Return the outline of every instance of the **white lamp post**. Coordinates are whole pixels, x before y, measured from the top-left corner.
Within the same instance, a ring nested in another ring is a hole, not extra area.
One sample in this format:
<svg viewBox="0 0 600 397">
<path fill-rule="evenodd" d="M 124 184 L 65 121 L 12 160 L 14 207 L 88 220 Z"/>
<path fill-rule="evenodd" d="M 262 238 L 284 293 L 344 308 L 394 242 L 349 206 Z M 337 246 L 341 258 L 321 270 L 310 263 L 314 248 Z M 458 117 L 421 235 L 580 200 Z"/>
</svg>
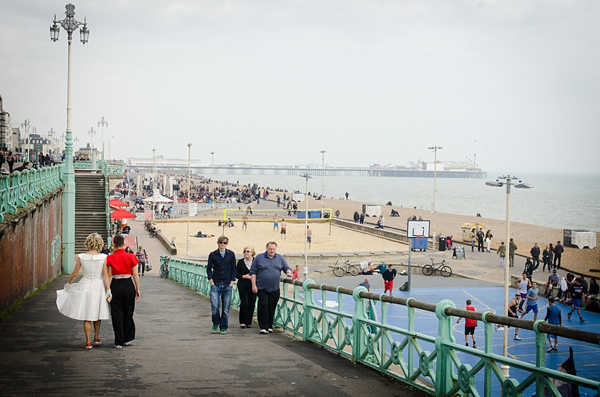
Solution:
<svg viewBox="0 0 600 397">
<path fill-rule="evenodd" d="M 214 156 L 215 152 L 211 152 L 211 159 L 212 157 L 211 164 L 212 174 L 211 179 L 211 183 L 214 183 Z M 212 206 L 214 210 L 216 203 L 215 205 L 216 196 L 215 192 L 215 188 L 213 188 L 213 194 L 212 201 L 213 205 Z M 209 190 L 210 192 L 210 189 Z"/>
<path fill-rule="evenodd" d="M 93 126 L 88 132 L 90 136 L 90 159 L 92 163 L 91 168 L 92 166 L 92 172 L 95 173 L 96 167 L 96 156 L 94 152 L 93 140 L 93 136 L 96 135 L 96 131 L 93 130 Z"/>
<path fill-rule="evenodd" d="M 103 115 L 101 119 L 98 123 L 98 127 L 102 127 L 101 131 L 101 140 L 102 159 L 104 162 L 104 127 L 108 127 L 108 123 L 107 120 L 104 119 L 104 116 Z"/>
<path fill-rule="evenodd" d="M 327 151 L 323 150 L 319 152 L 322 154 L 322 189 L 321 200 L 321 204 L 322 208 L 324 206 L 323 202 L 324 198 L 324 156 L 326 152 Z"/>
<path fill-rule="evenodd" d="M 65 187 L 63 191 L 63 199 L 62 203 L 63 207 L 63 234 L 62 238 L 64 251 L 62 256 L 63 260 L 63 271 L 70 274 L 74 269 L 74 262 L 75 254 L 74 250 L 75 240 L 75 182 L 73 162 L 73 155 L 71 101 L 71 53 L 72 35 L 81 25 L 80 32 L 80 39 L 83 44 L 87 43 L 90 31 L 88 30 L 85 16 L 83 24 L 75 19 L 75 6 L 67 3 L 65 12 L 66 16 L 64 20 L 57 20 L 55 14 L 52 26 L 50 27 L 51 39 L 55 43 L 58 39 L 60 30 L 60 26 L 68 32 L 68 59 L 67 82 L 67 117 L 66 132 L 65 155 L 65 164 L 63 170 L 63 182 Z"/>
<path fill-rule="evenodd" d="M 305 261 L 304 266 L 304 279 L 307 280 L 308 270 L 307 252 L 308 246 L 307 238 L 308 234 L 308 215 L 309 217 L 308 210 L 308 180 L 312 178 L 308 173 L 299 176 L 306 179 L 305 200 L 305 248 L 304 257 Z"/>
<path fill-rule="evenodd" d="M 437 188 L 436 190 L 437 172 L 437 150 L 444 149 L 439 146 L 433 146 L 428 148 L 429 149 L 434 151 L 434 182 L 433 205 L 433 220 L 432 224 L 433 238 L 433 249 L 435 252 L 437 240 L 436 227 L 436 196 Z"/>
<path fill-rule="evenodd" d="M 26 153 L 27 151 L 27 156 L 23 155 L 24 160 L 22 161 L 31 161 L 30 150 L 31 152 L 30 145 L 29 130 L 30 122 L 28 118 L 24 120 L 24 121 L 21 125 L 24 129 L 26 138 L 25 142 L 27 145 Z"/>
<path fill-rule="evenodd" d="M 509 255 L 510 233 L 510 198 L 511 186 L 515 186 L 517 188 L 534 188 L 533 184 L 519 180 L 516 184 L 512 181 L 518 178 L 517 177 L 508 175 L 499 177 L 496 181 L 490 181 L 486 182 L 486 185 L 494 187 L 502 187 L 506 184 L 506 249 L 506 254 Z M 509 290 L 510 280 L 509 263 L 505 262 L 504 271 L 504 316 L 508 316 Z M 507 351 L 508 347 L 507 343 L 508 339 L 508 327 L 504 326 L 503 343 L 503 353 L 504 357 L 507 357 Z M 507 378 L 509 375 L 509 367 L 503 364 L 502 369 L 504 374 Z"/>
<path fill-rule="evenodd" d="M 189 258 L 190 254 L 190 225 L 191 203 L 191 167 L 190 169 L 191 163 L 191 151 L 192 143 L 188 143 L 188 196 L 187 198 L 188 204 L 187 235 L 186 254 Z"/>
</svg>

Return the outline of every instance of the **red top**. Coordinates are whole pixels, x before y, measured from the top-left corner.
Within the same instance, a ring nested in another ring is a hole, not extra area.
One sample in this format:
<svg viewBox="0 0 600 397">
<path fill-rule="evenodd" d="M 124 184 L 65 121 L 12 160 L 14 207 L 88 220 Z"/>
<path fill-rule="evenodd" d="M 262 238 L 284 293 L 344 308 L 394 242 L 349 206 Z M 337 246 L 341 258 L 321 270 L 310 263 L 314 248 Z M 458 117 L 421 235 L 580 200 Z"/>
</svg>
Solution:
<svg viewBox="0 0 600 397">
<path fill-rule="evenodd" d="M 476 327 L 477 325 L 477 320 L 468 318 L 465 319 L 466 323 L 466 327 Z M 464 308 L 466 309 L 465 310 L 473 311 L 476 312 L 476 309 L 472 306 L 468 306 Z"/>
<path fill-rule="evenodd" d="M 132 274 L 132 268 L 138 265 L 138 260 L 134 254 L 128 253 L 123 250 L 125 249 L 118 249 L 112 254 L 107 257 L 107 266 L 112 267 L 112 275 L 125 274 Z"/>
</svg>

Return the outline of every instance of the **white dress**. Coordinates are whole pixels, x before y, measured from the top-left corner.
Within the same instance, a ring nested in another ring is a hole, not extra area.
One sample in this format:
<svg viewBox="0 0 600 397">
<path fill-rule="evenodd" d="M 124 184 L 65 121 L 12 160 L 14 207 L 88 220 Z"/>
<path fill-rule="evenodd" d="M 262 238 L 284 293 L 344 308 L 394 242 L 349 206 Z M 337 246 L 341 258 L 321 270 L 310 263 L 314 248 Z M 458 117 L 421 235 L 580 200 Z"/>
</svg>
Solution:
<svg viewBox="0 0 600 397">
<path fill-rule="evenodd" d="M 106 299 L 106 293 L 103 280 L 102 268 L 108 255 L 102 254 L 91 255 L 87 254 L 79 254 L 83 272 L 83 278 L 77 283 L 70 284 L 65 285 L 65 289 L 57 291 L 57 298 L 56 302 L 58 310 L 66 316 L 78 320 L 93 321 L 110 319 L 110 311 L 109 304 Z"/>
</svg>

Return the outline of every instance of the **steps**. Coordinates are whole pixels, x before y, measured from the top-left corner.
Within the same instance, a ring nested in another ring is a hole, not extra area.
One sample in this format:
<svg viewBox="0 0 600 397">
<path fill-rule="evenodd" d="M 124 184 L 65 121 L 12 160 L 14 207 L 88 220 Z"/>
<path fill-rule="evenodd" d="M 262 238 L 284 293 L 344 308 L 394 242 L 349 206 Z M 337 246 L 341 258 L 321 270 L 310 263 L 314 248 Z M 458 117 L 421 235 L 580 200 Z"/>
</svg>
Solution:
<svg viewBox="0 0 600 397">
<path fill-rule="evenodd" d="M 75 202 L 75 254 L 86 252 L 85 240 L 88 235 L 95 232 L 101 235 L 106 243 L 108 237 L 107 222 L 108 213 L 106 207 L 105 186 L 106 182 L 104 174 L 99 174 L 75 173 L 75 180 L 76 187 Z"/>
</svg>

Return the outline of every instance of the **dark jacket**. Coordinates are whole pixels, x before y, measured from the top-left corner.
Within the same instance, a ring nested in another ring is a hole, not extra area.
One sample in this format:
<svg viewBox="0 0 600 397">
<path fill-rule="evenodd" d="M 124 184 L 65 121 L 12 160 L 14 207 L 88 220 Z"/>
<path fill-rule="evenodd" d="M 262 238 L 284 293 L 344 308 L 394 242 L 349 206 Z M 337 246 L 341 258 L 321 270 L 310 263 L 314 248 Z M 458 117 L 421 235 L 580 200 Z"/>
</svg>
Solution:
<svg viewBox="0 0 600 397">
<path fill-rule="evenodd" d="M 564 250 L 563 246 L 559 244 L 557 244 L 554 249 L 554 252 L 555 256 L 560 257 Z"/>
<path fill-rule="evenodd" d="M 238 259 L 237 266 L 236 276 L 238 280 L 237 286 L 238 284 L 238 289 L 243 286 L 250 287 L 251 289 L 251 281 L 252 280 L 243 278 L 244 275 L 248 275 L 250 273 L 250 269 L 248 269 L 244 262 L 244 258 L 243 258 L 239 260 Z"/>
<path fill-rule="evenodd" d="M 215 284 L 228 284 L 236 279 L 236 266 L 235 255 L 233 251 L 227 249 L 223 258 L 218 249 L 209 254 L 207 265 L 207 279 L 212 279 Z"/>
<path fill-rule="evenodd" d="M 539 257 L 540 253 L 540 249 L 541 248 L 533 246 L 530 252 L 530 253 L 532 256 L 533 257 Z"/>
</svg>

